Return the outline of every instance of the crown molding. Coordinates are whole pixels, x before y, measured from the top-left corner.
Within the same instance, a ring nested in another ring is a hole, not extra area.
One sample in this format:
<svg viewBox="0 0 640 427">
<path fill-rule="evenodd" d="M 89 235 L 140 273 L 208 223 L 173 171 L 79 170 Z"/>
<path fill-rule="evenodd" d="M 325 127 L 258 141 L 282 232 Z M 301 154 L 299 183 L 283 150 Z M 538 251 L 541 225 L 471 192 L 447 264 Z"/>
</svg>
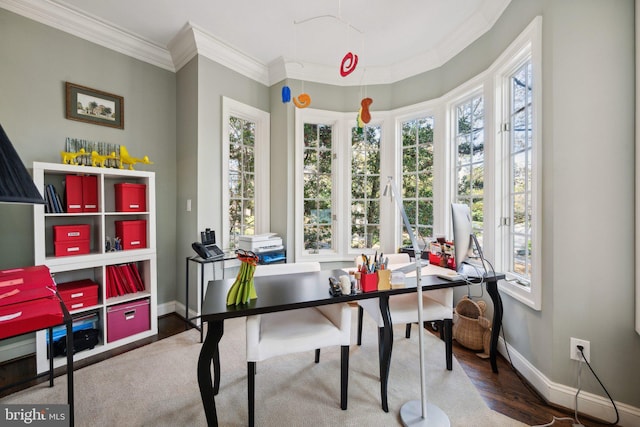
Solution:
<svg viewBox="0 0 640 427">
<path fill-rule="evenodd" d="M 78 12 L 71 8 L 45 0 L 0 0 L 0 7 L 43 24 L 57 29 L 131 57 L 138 59 L 164 69 L 175 72 L 175 68 L 171 56 L 166 49 L 140 37 L 107 24 L 97 19 Z"/>
<path fill-rule="evenodd" d="M 268 67 L 264 64 L 256 60 L 223 42 L 192 23 L 187 23 L 183 28 L 171 41 L 168 46 L 175 65 L 176 71 L 180 69 L 192 58 L 196 55 L 201 55 L 233 70 L 245 76 L 265 85 L 270 85 Z"/>
<path fill-rule="evenodd" d="M 224 42 L 191 23 L 187 23 L 176 35 L 166 48 L 153 43 L 141 37 L 49 0 L 0 0 L 0 7 L 28 18 L 126 55 L 170 71 L 176 72 L 197 55 L 201 55 L 269 87 L 287 78 L 340 86 L 390 84 L 442 66 L 493 26 L 511 0 L 493 1 L 485 0 L 480 12 L 474 14 L 455 32 L 448 35 L 437 48 L 417 55 L 406 61 L 383 67 L 371 67 L 359 69 L 345 79 L 338 74 L 338 67 L 299 62 L 280 58 L 266 65 Z"/>
</svg>

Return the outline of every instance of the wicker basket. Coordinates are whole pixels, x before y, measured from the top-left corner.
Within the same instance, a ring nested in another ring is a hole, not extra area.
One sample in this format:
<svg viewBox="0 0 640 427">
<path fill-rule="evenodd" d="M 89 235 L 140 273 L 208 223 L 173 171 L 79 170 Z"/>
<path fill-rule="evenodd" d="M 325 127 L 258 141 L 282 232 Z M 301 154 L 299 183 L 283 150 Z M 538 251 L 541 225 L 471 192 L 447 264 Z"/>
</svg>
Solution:
<svg viewBox="0 0 640 427">
<path fill-rule="evenodd" d="M 477 302 L 465 297 L 457 303 L 454 313 L 453 338 L 463 346 L 473 350 L 484 350 L 488 355 L 488 344 L 491 331 L 491 322 L 483 316 L 486 309 L 486 303 L 481 300 Z"/>
</svg>

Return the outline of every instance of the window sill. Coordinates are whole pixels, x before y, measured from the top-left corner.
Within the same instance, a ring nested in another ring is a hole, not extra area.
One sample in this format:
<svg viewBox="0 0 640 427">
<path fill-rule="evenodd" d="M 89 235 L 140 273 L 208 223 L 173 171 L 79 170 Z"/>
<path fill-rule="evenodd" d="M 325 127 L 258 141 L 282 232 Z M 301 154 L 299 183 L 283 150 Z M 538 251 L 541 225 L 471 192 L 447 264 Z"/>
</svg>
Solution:
<svg viewBox="0 0 640 427">
<path fill-rule="evenodd" d="M 529 289 L 525 289 L 523 286 L 508 282 L 503 280 L 504 281 L 500 281 L 498 286 L 500 291 L 510 296 L 525 305 L 537 311 L 541 311 L 541 303 L 539 295 L 534 295 Z"/>
</svg>

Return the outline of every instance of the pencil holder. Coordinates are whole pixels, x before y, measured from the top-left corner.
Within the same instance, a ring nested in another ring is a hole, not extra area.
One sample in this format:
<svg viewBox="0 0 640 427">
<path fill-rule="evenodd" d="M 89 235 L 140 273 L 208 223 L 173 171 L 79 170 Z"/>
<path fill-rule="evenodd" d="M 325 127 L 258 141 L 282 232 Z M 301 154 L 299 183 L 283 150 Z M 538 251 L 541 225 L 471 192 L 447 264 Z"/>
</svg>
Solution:
<svg viewBox="0 0 640 427">
<path fill-rule="evenodd" d="M 362 292 L 370 292 L 378 290 L 378 277 L 377 272 L 373 273 L 361 273 L 361 279 L 360 277 Z"/>
<path fill-rule="evenodd" d="M 391 275 L 391 270 L 388 270 L 382 269 L 377 271 L 378 279 L 378 284 L 377 286 L 378 290 L 389 290 L 391 287 L 390 281 Z"/>
</svg>

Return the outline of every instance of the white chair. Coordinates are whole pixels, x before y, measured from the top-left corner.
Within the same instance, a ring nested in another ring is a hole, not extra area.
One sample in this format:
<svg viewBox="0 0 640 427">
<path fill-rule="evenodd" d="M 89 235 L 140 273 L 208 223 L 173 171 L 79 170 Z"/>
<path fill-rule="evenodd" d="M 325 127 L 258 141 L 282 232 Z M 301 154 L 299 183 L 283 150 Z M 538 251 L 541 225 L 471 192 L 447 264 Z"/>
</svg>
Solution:
<svg viewBox="0 0 640 427">
<path fill-rule="evenodd" d="M 255 385 L 256 363 L 277 356 L 315 350 L 315 363 L 319 363 L 320 348 L 332 346 L 341 346 L 341 409 L 347 409 L 348 366 L 351 331 L 351 310 L 348 304 L 340 303 L 317 307 L 307 308 L 250 316 L 246 319 L 246 349 L 248 373 L 248 393 L 249 425 L 254 425 L 255 401 Z M 320 264 L 315 262 L 256 266 L 254 277 L 283 274 L 320 271 Z M 327 282 L 327 296 L 329 287 Z"/>
<path fill-rule="evenodd" d="M 453 288 L 423 291 L 423 321 L 437 321 L 441 337 L 445 342 L 446 355 L 446 370 L 452 370 L 452 330 L 453 308 Z M 406 294 L 394 295 L 389 296 L 389 308 L 392 323 L 401 324 L 406 324 L 405 337 L 410 338 L 411 325 L 418 322 L 418 314 L 416 296 L 415 292 Z M 379 334 L 378 343 L 380 347 L 380 336 L 384 325 L 379 305 L 379 299 L 358 300 L 357 345 L 361 345 L 363 312 L 364 310 L 372 317 L 379 327 Z M 409 255 L 404 253 L 384 255 L 389 258 L 388 269 L 392 270 L 411 263 Z M 356 257 L 356 265 L 362 264 L 362 257 Z"/>
</svg>

